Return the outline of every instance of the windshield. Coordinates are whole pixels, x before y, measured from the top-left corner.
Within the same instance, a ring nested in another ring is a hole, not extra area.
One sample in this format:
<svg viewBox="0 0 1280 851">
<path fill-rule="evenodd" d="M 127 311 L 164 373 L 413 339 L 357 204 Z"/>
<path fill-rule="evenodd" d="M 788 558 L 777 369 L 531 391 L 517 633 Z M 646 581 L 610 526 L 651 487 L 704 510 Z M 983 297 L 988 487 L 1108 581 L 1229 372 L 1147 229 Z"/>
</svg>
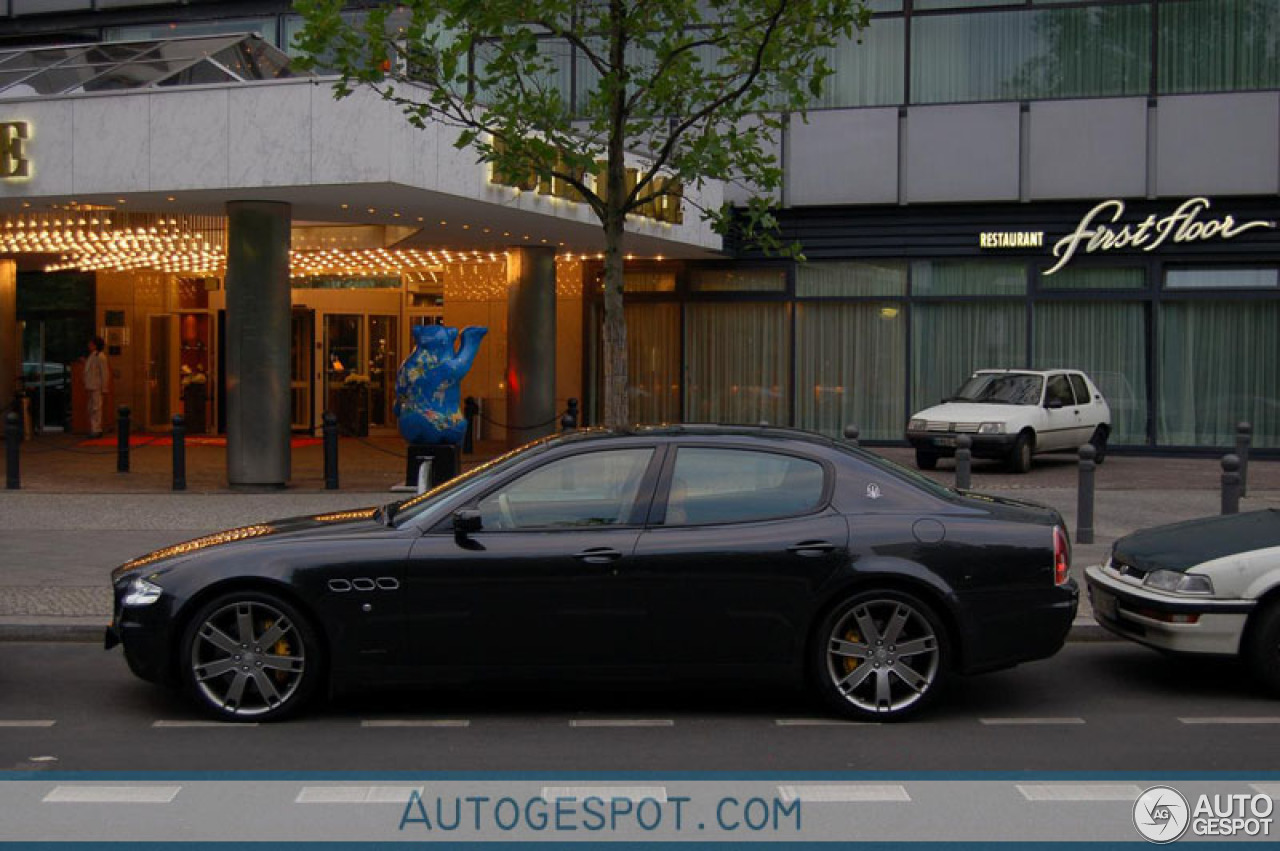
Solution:
<svg viewBox="0 0 1280 851">
<path fill-rule="evenodd" d="M 544 439 L 520 447 L 472 469 L 419 495 L 397 504 L 393 504 L 390 510 L 392 524 L 398 528 L 409 522 L 443 498 L 452 496 L 491 473 L 505 468 L 525 457 L 531 450 L 543 448 L 549 439 Z"/>
<path fill-rule="evenodd" d="M 979 374 L 972 376 L 949 401 L 977 402 L 999 404 L 1030 405 L 1038 405 L 1041 397 L 1044 380 L 1042 376 L 1027 374 Z"/>
</svg>

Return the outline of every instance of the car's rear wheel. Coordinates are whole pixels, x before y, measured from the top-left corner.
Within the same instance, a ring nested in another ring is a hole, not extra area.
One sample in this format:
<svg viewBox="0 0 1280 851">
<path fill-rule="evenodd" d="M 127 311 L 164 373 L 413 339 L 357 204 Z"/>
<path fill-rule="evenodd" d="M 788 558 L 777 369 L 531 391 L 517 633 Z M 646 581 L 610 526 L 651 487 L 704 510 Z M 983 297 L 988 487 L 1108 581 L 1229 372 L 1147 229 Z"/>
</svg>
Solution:
<svg viewBox="0 0 1280 851">
<path fill-rule="evenodd" d="M 1254 674 L 1265 687 L 1275 695 L 1280 696 L 1280 600 L 1273 600 L 1266 608 L 1255 614 L 1258 619 L 1252 626 L 1246 651 L 1247 660 Z"/>
<path fill-rule="evenodd" d="M 317 689 L 322 669 L 322 647 L 307 618 L 288 602 L 273 594 L 247 590 L 229 593 L 212 600 L 197 611 L 184 632 L 179 657 L 183 679 L 189 693 L 204 710 L 219 720 L 237 722 L 278 721 L 301 709 Z"/>
<path fill-rule="evenodd" d="M 1034 449 L 1034 437 L 1030 432 L 1024 431 L 1018 437 L 1008 457 L 1009 466 L 1012 471 L 1019 474 L 1026 474 L 1031 468 Z"/>
<path fill-rule="evenodd" d="M 1107 441 L 1109 436 L 1109 432 L 1106 426 L 1099 425 L 1095 430 L 1089 441 L 1095 450 L 1095 464 L 1101 464 L 1105 461 L 1107 449 Z"/>
<path fill-rule="evenodd" d="M 819 692 L 835 713 L 863 720 L 897 720 L 915 713 L 932 699 L 938 689 L 948 661 L 949 649 L 943 624 L 929 606 L 912 595 L 896 591 L 877 591 L 858 594 L 835 608 L 819 626 L 814 669 Z"/>
<path fill-rule="evenodd" d="M 916 450 L 916 463 L 918 468 L 922 470 L 932 470 L 936 469 L 938 462 L 938 455 L 921 450 Z"/>
</svg>

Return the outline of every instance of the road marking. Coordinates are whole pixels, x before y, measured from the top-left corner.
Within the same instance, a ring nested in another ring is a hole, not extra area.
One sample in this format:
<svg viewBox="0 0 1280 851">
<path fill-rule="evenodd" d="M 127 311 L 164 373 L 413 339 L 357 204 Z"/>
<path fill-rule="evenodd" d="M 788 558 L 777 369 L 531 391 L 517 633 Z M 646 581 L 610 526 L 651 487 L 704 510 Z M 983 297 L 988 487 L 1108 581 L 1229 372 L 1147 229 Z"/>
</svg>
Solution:
<svg viewBox="0 0 1280 851">
<path fill-rule="evenodd" d="M 790 719 L 775 719 L 775 725 L 781 727 L 815 727 L 838 726 L 879 726 L 881 722 L 867 722 L 843 720 L 830 718 L 792 718 Z"/>
<path fill-rule="evenodd" d="M 57 722 L 54 720 L 0 720 L 0 728 L 46 728 L 54 726 Z"/>
<path fill-rule="evenodd" d="M 1136 801 L 1141 794 L 1141 790 L 1138 786 L 1129 784 L 1046 784 L 1040 785 L 1018 784 L 1017 788 L 1026 800 L 1041 802 L 1094 801 Z"/>
<path fill-rule="evenodd" d="M 1066 725 L 1082 725 L 1086 723 L 1083 718 L 1075 717 L 1007 717 L 1003 718 L 979 718 L 981 724 L 991 726 L 1035 726 Z"/>
<path fill-rule="evenodd" d="M 777 787 L 781 797 L 785 802 L 799 801 L 803 803 L 854 803 L 877 802 L 910 802 L 911 798 L 903 785 L 853 784 L 851 785 L 790 785 Z"/>
<path fill-rule="evenodd" d="M 1280 724 L 1280 716 L 1231 717 L 1227 716 L 1217 717 L 1181 717 L 1177 720 L 1187 725 L 1257 725 Z"/>
<path fill-rule="evenodd" d="M 63 786 L 59 785 L 44 796 L 43 803 L 139 803 L 166 804 L 172 802 L 182 788 L 181 786 Z"/>
<path fill-rule="evenodd" d="M 654 800 L 664 803 L 668 800 L 666 786 L 637 787 L 605 786 L 594 787 L 590 786 L 549 786 L 542 788 L 540 797 L 547 802 L 562 799 L 580 801 L 590 798 L 596 798 L 607 801 L 623 799 L 635 802 L 646 800 Z"/>
<path fill-rule="evenodd" d="M 365 728 L 404 728 L 408 727 L 441 728 L 464 728 L 469 727 L 471 721 L 459 719 L 376 719 L 374 720 L 363 720 L 360 725 Z"/>
<path fill-rule="evenodd" d="M 1260 784 L 1251 784 L 1251 787 L 1257 792 L 1267 796 L 1275 800 L 1280 800 L 1280 784 L 1274 783 L 1262 783 Z"/>
<path fill-rule="evenodd" d="M 300 804 L 406 804 L 414 793 L 422 794 L 423 786 L 310 786 L 301 788 L 294 802 Z"/>
<path fill-rule="evenodd" d="M 674 727 L 674 721 L 670 719 L 574 719 L 569 722 L 570 727 L 596 728 L 601 727 Z"/>
<path fill-rule="evenodd" d="M 225 722 L 210 720 L 157 720 L 152 723 L 151 727 L 160 729 L 173 728 L 219 728 L 232 729 L 241 727 L 250 728 L 259 726 L 258 722 Z"/>
</svg>

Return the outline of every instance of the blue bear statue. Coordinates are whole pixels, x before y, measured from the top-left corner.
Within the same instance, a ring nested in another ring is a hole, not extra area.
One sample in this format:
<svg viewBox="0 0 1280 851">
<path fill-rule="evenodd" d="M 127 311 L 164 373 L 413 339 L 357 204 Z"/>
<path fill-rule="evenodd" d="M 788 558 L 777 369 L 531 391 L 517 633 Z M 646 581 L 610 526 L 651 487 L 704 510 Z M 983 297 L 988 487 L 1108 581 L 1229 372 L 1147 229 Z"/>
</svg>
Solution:
<svg viewBox="0 0 1280 851">
<path fill-rule="evenodd" d="M 397 378 L 394 412 L 398 419 L 400 433 L 410 444 L 460 444 L 465 436 L 466 422 L 460 409 L 460 383 L 471 367 L 487 330 L 483 327 L 468 327 L 461 331 L 461 346 L 455 351 L 459 329 L 437 325 L 421 325 L 411 329 L 415 347 L 400 367 Z"/>
</svg>

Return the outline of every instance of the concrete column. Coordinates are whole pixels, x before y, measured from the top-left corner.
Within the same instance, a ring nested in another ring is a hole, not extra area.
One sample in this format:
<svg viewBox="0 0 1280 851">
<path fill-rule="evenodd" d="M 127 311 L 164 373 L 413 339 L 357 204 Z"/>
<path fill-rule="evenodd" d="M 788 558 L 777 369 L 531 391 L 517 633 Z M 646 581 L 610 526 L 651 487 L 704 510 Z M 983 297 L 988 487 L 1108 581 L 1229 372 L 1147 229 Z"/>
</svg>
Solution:
<svg viewBox="0 0 1280 851">
<path fill-rule="evenodd" d="M 283 487 L 290 478 L 291 403 L 290 398 L 290 295 L 289 262 L 291 207 L 288 203 L 243 201 L 227 203 L 228 245 L 226 285 L 226 310 L 227 473 L 230 486 Z"/>
<path fill-rule="evenodd" d="M 511 426 L 539 426 L 535 428 L 509 429 L 508 444 L 513 447 L 556 431 L 557 413 L 555 407 L 556 297 L 555 250 L 551 248 L 519 247 L 507 251 L 507 281 L 508 285 L 507 398 L 506 421 Z"/>
<path fill-rule="evenodd" d="M 20 373 L 20 341 L 18 328 L 16 294 L 16 262 L 11 260 L 0 260 L 0 419 L 7 410 L 16 392 L 17 377 Z"/>
</svg>

